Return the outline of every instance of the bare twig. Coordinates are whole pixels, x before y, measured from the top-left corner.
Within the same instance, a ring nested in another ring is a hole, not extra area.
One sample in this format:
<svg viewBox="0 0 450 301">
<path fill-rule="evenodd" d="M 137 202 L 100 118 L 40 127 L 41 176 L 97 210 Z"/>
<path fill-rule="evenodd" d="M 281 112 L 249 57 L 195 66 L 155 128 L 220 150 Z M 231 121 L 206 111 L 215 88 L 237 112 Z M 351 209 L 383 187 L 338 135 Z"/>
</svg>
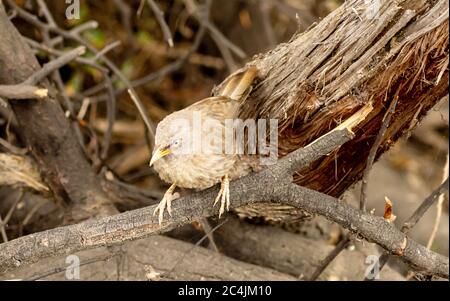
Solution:
<svg viewBox="0 0 450 301">
<path fill-rule="evenodd" d="M 200 27 L 200 28 L 197 32 L 195 39 L 189 50 L 181 57 L 177 60 L 167 65 L 156 71 L 135 80 L 131 81 L 131 86 L 134 88 L 145 85 L 151 82 L 156 81 L 182 68 L 192 54 L 196 52 L 200 45 L 205 35 L 206 31 L 204 27 Z M 94 87 L 85 92 L 85 95 L 97 93 L 103 89 L 104 85 L 102 84 Z M 103 101 L 107 99 L 107 95 L 104 94 L 93 97 L 90 97 L 92 102 Z M 115 91 L 115 95 L 121 94 L 127 90 L 125 89 L 119 89 Z"/>
<path fill-rule="evenodd" d="M 17 155 L 25 155 L 27 152 L 27 150 L 13 145 L 6 140 L 0 137 L 0 145 L 4 147 L 6 149 L 11 153 Z"/>
<path fill-rule="evenodd" d="M 152 0 L 147 0 L 148 5 L 149 5 L 153 12 L 161 28 L 164 38 L 170 47 L 174 46 L 172 35 L 168 26 L 164 18 L 164 14 L 157 4 Z"/>
<path fill-rule="evenodd" d="M 156 80 L 163 78 L 163 77 L 180 69 L 188 60 L 191 55 L 196 52 L 200 45 L 204 37 L 205 33 L 205 28 L 201 26 L 197 33 L 194 41 L 192 45 L 186 54 L 179 59 L 174 62 L 163 67 L 157 71 L 149 74 L 141 78 L 132 81 L 131 84 L 134 87 L 142 86 Z"/>
<path fill-rule="evenodd" d="M 34 86 L 30 85 L 19 84 L 17 85 L 0 85 L 0 97 L 8 99 L 37 99 L 44 98 L 48 96 L 48 91 L 47 89 Z"/>
<path fill-rule="evenodd" d="M 427 248 L 430 249 L 433 243 L 437 233 L 439 226 L 442 214 L 444 199 L 445 201 L 445 196 L 443 193 L 439 198 L 437 203 L 436 205 L 437 209 L 436 216 L 431 234 L 427 243 Z M 444 180 L 448 178 L 449 174 L 449 154 L 447 151 L 447 156 L 445 165 L 444 166 L 443 178 Z"/>
<path fill-rule="evenodd" d="M 116 5 L 120 12 L 122 25 L 126 32 L 128 41 L 127 45 L 134 45 L 134 35 L 132 27 L 130 17 L 131 19 L 131 10 L 127 2 L 123 0 L 114 0 L 115 5 Z"/>
<path fill-rule="evenodd" d="M 199 221 L 205 233 L 205 236 L 207 236 L 209 243 L 209 247 L 216 252 L 219 252 L 219 250 L 216 243 L 214 239 L 213 233 L 213 229 L 210 224 L 208 220 L 209 219 L 204 218 Z"/>
<path fill-rule="evenodd" d="M 213 233 L 227 222 L 228 222 L 228 219 L 225 219 L 213 228 L 211 228 L 205 231 L 205 235 L 200 239 L 186 252 L 177 260 L 171 269 L 168 273 L 172 273 L 176 268 L 186 257 L 190 253 L 203 242 L 206 238 L 211 237 Z M 217 253 L 217 246 L 215 246 Z M 210 241 L 214 241 L 212 240 L 210 239 Z"/>
<path fill-rule="evenodd" d="M 92 60 L 96 61 L 109 52 L 115 48 L 121 45 L 122 43 L 119 41 L 115 41 L 107 45 L 101 50 L 96 53 L 94 59 Z"/>
<path fill-rule="evenodd" d="M 38 83 L 54 71 L 58 69 L 72 61 L 76 58 L 84 54 L 87 48 L 83 46 L 78 47 L 69 51 L 63 55 L 48 63 L 43 66 L 39 71 L 35 73 L 26 80 L 23 84 L 33 85 Z"/>
<path fill-rule="evenodd" d="M 20 7 L 13 1 L 7 0 L 7 3 L 18 12 L 18 16 L 37 27 L 58 34 L 62 37 L 76 42 L 86 47 L 90 51 L 96 55 L 100 52 L 90 43 L 85 40 L 80 36 L 79 32 L 85 29 L 85 28 L 78 27 L 76 31 L 75 30 L 67 31 L 62 29 L 40 21 L 40 20 Z M 106 66 L 124 83 L 126 87 L 132 91 L 135 97 L 132 99 L 137 107 L 146 126 L 151 136 L 151 140 L 153 140 L 154 134 L 154 127 L 147 114 L 142 108 L 144 107 L 129 81 L 116 65 L 104 55 L 100 53 L 99 60 L 105 63 Z M 93 26 L 97 26 L 96 22 L 87 24 L 86 27 L 89 28 Z"/>
<path fill-rule="evenodd" d="M 449 182 L 448 177 L 444 182 L 427 197 L 415 211 L 404 223 L 401 229 L 401 232 L 407 234 L 411 228 L 415 226 L 416 224 L 424 214 L 432 205 L 434 203 L 438 200 L 440 195 L 446 191 L 448 191 L 448 186 Z M 379 258 L 379 262 L 376 268 L 378 269 L 379 274 L 383 268 L 391 257 L 391 254 L 388 252 L 386 252 Z M 371 278 L 366 277 L 365 280 L 367 281 L 371 281 L 375 279 L 375 277 Z M 374 275 L 376 272 L 374 267 L 369 275 Z M 400 249 L 401 252 L 398 255 L 402 256 L 404 250 Z"/>
<path fill-rule="evenodd" d="M 378 149 L 382 142 L 386 132 L 389 126 L 391 118 L 395 111 L 398 100 L 398 92 L 392 101 L 383 118 L 381 127 L 376 137 L 375 141 L 370 150 L 365 169 L 363 175 L 361 186 L 360 201 L 360 210 L 366 211 L 367 193 L 367 188 L 368 178 L 373 166 Z"/>
<path fill-rule="evenodd" d="M 23 37 L 32 48 L 37 49 L 56 56 L 60 56 L 64 55 L 64 52 L 59 50 L 37 42 L 33 40 L 26 37 Z M 77 57 L 74 61 L 80 64 L 92 67 L 98 69 L 99 71 L 106 72 L 106 74 L 109 70 L 98 64 L 95 61 L 81 57 Z"/>
<path fill-rule="evenodd" d="M 85 53 L 85 46 L 80 46 L 62 55 L 56 59 L 51 61 L 43 66 L 40 70 L 35 73 L 22 83 L 15 85 L 0 85 L 0 96 L 11 99 L 43 98 L 48 97 L 48 90 L 46 89 L 40 88 L 33 86 L 38 83 L 50 74 L 56 70 L 67 64 L 72 61 L 76 58 Z"/>
<path fill-rule="evenodd" d="M 55 268 L 40 274 L 31 276 L 31 277 L 23 279 L 25 281 L 35 281 L 57 274 L 74 268 L 72 267 L 58 267 L 56 268 Z M 116 254 L 109 254 L 107 255 L 101 256 L 89 259 L 84 261 L 80 263 L 77 267 L 80 267 L 88 265 L 94 263 L 103 261 L 107 261 L 111 259 L 116 256 L 118 255 Z"/>
<path fill-rule="evenodd" d="M 0 231 L 2 238 L 3 242 L 8 242 L 8 238 L 6 232 L 3 220 L 1 216 L 1 213 L 0 215 Z"/>
<path fill-rule="evenodd" d="M 10 220 L 13 214 L 17 207 L 17 206 L 22 200 L 24 196 L 24 193 L 22 189 L 20 189 L 18 194 L 15 200 L 9 210 L 5 216 L 4 220 L 2 225 L 5 226 Z"/>
<path fill-rule="evenodd" d="M 23 192 L 21 189 L 13 204 L 5 216 L 5 217 L 3 220 L 1 214 L 0 215 L 0 230 L 3 241 L 3 242 L 7 242 L 8 240 L 8 238 L 6 232 L 6 227 L 12 215 L 16 208 L 18 203 L 22 200 L 23 196 Z"/>
<path fill-rule="evenodd" d="M 237 65 L 232 57 L 231 52 L 235 53 L 239 57 L 242 59 L 246 57 L 246 53 L 242 50 L 223 35 L 211 21 L 209 11 L 212 4 L 212 0 L 208 0 L 205 5 L 205 9 L 201 10 L 199 6 L 197 5 L 195 0 L 185 0 L 184 2 L 187 9 L 190 14 L 195 17 L 200 24 L 207 29 L 211 36 L 214 41 L 218 47 L 224 59 L 228 66 L 231 71 L 235 71 L 237 69 Z"/>
<path fill-rule="evenodd" d="M 311 281 L 315 281 L 336 257 L 346 248 L 350 241 L 350 236 L 346 235 L 335 247 L 327 256 L 328 257 L 324 258 L 320 264 L 316 269 L 312 275 L 309 280 Z"/>
<path fill-rule="evenodd" d="M 401 229 L 402 233 L 408 233 L 410 229 L 414 227 L 417 223 L 433 204 L 438 200 L 440 195 L 447 191 L 448 191 L 449 179 L 448 181 L 448 177 L 437 189 L 433 191 L 431 195 L 427 197 L 411 216 L 404 223 Z"/>
</svg>

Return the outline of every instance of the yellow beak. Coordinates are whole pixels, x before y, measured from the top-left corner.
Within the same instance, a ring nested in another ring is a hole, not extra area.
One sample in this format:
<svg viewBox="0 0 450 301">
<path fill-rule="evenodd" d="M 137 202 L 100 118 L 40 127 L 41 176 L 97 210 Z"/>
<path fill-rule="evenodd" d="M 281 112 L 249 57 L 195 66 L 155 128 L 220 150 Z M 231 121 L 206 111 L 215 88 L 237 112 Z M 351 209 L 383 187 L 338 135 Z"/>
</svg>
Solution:
<svg viewBox="0 0 450 301">
<path fill-rule="evenodd" d="M 150 161 L 149 166 L 151 166 L 158 160 L 170 154 L 171 152 L 172 151 L 168 148 L 162 149 L 158 148 L 154 153 Z"/>
</svg>

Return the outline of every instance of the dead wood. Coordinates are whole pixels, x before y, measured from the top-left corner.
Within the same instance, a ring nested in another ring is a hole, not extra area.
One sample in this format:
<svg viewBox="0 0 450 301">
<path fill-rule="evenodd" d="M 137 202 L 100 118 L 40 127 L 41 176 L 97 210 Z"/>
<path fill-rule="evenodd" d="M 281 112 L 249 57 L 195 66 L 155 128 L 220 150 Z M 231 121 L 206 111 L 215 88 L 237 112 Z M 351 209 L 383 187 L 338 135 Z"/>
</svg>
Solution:
<svg viewBox="0 0 450 301">
<path fill-rule="evenodd" d="M 100 248 L 76 253 L 80 260 L 80 280 L 86 280 L 223 280 L 297 280 L 296 277 L 273 270 L 233 259 L 207 249 L 200 247 L 193 249 L 191 244 L 163 236 L 155 236 L 149 238 L 127 243 L 121 247 L 123 253 L 119 251 L 115 253 L 105 248 Z M 65 280 L 65 268 L 69 265 L 65 262 L 66 256 L 47 259 L 4 275 L 0 279 Z M 53 272 L 61 270 L 58 274 Z M 82 265 L 91 261 L 92 263 Z"/>
<path fill-rule="evenodd" d="M 302 209 L 314 214 L 322 215 L 371 242 L 375 242 L 389 252 L 398 256 L 412 268 L 426 274 L 430 274 L 448 278 L 448 258 L 427 249 L 413 240 L 382 218 L 358 210 L 334 198 L 294 184 L 289 174 L 290 166 L 302 167 L 337 148 L 354 137 L 348 128 L 330 132 L 307 147 L 293 152 L 271 167 L 260 172 L 234 181 L 234 189 L 231 193 L 234 208 L 261 201 L 283 203 Z M 160 225 L 157 218 L 152 213 L 156 206 L 147 207 L 100 219 L 87 221 L 79 224 L 54 229 L 22 237 L 0 245 L 0 274 L 30 263 L 36 262 L 41 259 L 98 247 L 116 245 L 128 240 L 132 240 L 169 231 L 184 224 L 217 214 L 216 210 L 211 205 L 211 201 L 218 192 L 218 188 L 214 187 L 182 198 L 173 204 L 171 219 L 165 221 Z M 354 128 L 354 124 L 348 127 Z"/>
<path fill-rule="evenodd" d="M 304 169 L 298 171 L 295 176 L 295 183 L 334 196 L 339 196 L 354 183 L 361 179 L 367 157 L 382 123 L 382 119 L 391 100 L 398 96 L 398 104 L 390 125 L 376 153 L 377 158 L 386 151 L 403 135 L 410 130 L 411 121 L 415 118 L 420 121 L 433 106 L 448 93 L 448 0 L 432 1 L 382 1 L 378 11 L 375 1 L 361 1 L 353 0 L 346 2 L 309 31 L 295 35 L 289 42 L 280 45 L 268 53 L 258 56 L 248 64 L 257 66 L 260 71 L 260 80 L 241 109 L 241 118 L 277 118 L 280 126 L 279 141 L 279 155 L 283 156 L 307 144 L 336 126 L 368 102 L 373 102 L 373 110 L 367 119 L 358 126 L 356 137 L 329 156 L 323 157 Z"/>
<path fill-rule="evenodd" d="M 267 267 L 307 280 L 327 254 L 333 249 L 333 245 L 323 240 L 314 239 L 287 232 L 277 227 L 267 225 L 263 226 L 252 225 L 234 218 L 229 218 L 228 222 L 223 225 L 215 234 L 215 238 L 220 250 L 227 255 L 240 260 Z M 363 279 L 368 265 L 364 264 L 367 255 L 379 255 L 373 244 L 367 244 L 360 249 L 344 251 L 337 260 L 333 262 L 319 278 L 319 280 L 340 280 Z M 405 280 L 398 272 L 388 268 L 380 274 L 380 279 L 391 280 Z"/>
<path fill-rule="evenodd" d="M 55 96 L 55 91 L 48 81 L 44 81 L 40 84 L 50 91 L 49 96 L 38 100 L 31 99 L 27 101 L 21 100 L 10 100 L 10 104 L 15 114 L 19 125 L 18 130 L 21 138 L 28 147 L 38 166 L 43 179 L 53 193 L 54 198 L 62 204 L 70 204 L 76 206 L 77 210 L 70 210 L 72 220 L 82 220 L 99 214 L 108 215 L 116 212 L 101 189 L 95 174 L 84 155 L 69 121 Z M 11 23 L 5 12 L 4 7 L 0 3 L 0 36 L 2 40 L 0 44 L 0 84 L 11 85 L 22 83 L 42 70 L 33 53 L 17 30 Z"/>
</svg>

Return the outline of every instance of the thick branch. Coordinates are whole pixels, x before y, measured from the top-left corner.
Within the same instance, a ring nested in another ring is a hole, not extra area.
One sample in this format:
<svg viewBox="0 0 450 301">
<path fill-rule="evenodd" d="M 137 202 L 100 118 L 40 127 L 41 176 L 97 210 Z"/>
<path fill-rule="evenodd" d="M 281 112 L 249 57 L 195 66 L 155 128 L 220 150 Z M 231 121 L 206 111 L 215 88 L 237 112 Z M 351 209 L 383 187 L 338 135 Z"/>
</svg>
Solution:
<svg viewBox="0 0 450 301">
<path fill-rule="evenodd" d="M 349 0 L 308 31 L 296 35 L 287 43 L 280 44 L 270 52 L 256 56 L 249 64 L 259 69 L 259 82 L 254 85 L 252 92 L 241 107 L 240 119 L 279 119 L 279 155 L 283 156 L 307 144 L 326 133 L 335 125 L 346 119 L 367 102 L 373 102 L 373 109 L 369 117 L 355 129 L 355 139 L 341 147 L 335 154 L 318 160 L 306 168 L 297 170 L 294 183 L 338 197 L 362 177 L 370 151 L 382 124 L 385 113 L 388 109 L 390 100 L 398 98 L 395 113 L 375 155 L 375 160 L 386 151 L 404 134 L 411 129 L 412 120 L 416 119 L 420 121 L 433 106 L 448 93 L 448 0 L 428 1 L 408 1 Z M 222 88 L 218 85 L 216 92 Z"/>
<path fill-rule="evenodd" d="M 152 236 L 147 239 L 131 242 L 124 245 L 123 254 L 114 253 L 105 248 L 84 251 L 76 254 L 80 259 L 80 272 L 81 280 L 133 280 L 137 281 L 148 280 L 211 280 L 233 281 L 247 280 L 272 281 L 276 280 L 295 281 L 296 277 L 274 270 L 234 259 L 201 247 L 192 248 L 192 244 L 162 236 Z M 65 257 L 51 258 L 4 275 L 0 276 L 1 280 L 14 279 L 37 280 L 65 280 L 64 273 L 68 265 L 65 261 Z M 119 277 L 116 259 L 122 255 L 123 264 Z M 97 260 L 103 258 L 109 258 L 109 260 Z M 49 278 L 48 274 L 53 274 Z"/>
<path fill-rule="evenodd" d="M 337 147 L 335 142 L 347 130 L 336 130 L 306 148 L 294 152 L 292 157 L 282 159 L 278 164 L 253 175 L 238 179 L 232 183 L 231 199 L 233 208 L 247 204 L 265 201 L 281 202 L 314 213 L 322 215 L 372 242 L 376 242 L 391 253 L 400 255 L 403 260 L 419 271 L 448 278 L 448 258 L 428 250 L 407 237 L 383 218 L 364 213 L 334 198 L 291 183 L 289 174 L 277 168 L 290 160 L 290 164 L 296 164 L 306 158 L 316 158 L 310 154 L 324 153 L 325 155 Z M 42 258 L 58 255 L 67 254 L 86 249 L 115 244 L 166 232 L 178 226 L 217 214 L 211 203 L 219 189 L 215 187 L 210 189 L 187 196 L 173 203 L 172 218 L 168 218 L 159 226 L 157 217 L 153 217 L 154 206 L 147 207 L 100 219 L 29 235 L 4 244 L 0 245 L 0 274 L 24 264 L 35 262 Z M 316 149 L 318 144 L 323 146 L 321 150 Z M 341 139 L 342 144 L 349 139 Z"/>
</svg>

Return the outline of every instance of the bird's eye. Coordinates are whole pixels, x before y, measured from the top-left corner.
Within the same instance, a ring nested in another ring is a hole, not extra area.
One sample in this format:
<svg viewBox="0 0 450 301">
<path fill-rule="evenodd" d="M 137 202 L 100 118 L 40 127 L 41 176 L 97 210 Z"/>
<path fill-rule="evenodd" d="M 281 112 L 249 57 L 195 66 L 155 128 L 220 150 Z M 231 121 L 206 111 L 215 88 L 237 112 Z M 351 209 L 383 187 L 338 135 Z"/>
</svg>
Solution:
<svg viewBox="0 0 450 301">
<path fill-rule="evenodd" d="M 175 140 L 171 143 L 175 146 L 177 146 L 181 144 L 181 139 L 177 139 Z"/>
</svg>

